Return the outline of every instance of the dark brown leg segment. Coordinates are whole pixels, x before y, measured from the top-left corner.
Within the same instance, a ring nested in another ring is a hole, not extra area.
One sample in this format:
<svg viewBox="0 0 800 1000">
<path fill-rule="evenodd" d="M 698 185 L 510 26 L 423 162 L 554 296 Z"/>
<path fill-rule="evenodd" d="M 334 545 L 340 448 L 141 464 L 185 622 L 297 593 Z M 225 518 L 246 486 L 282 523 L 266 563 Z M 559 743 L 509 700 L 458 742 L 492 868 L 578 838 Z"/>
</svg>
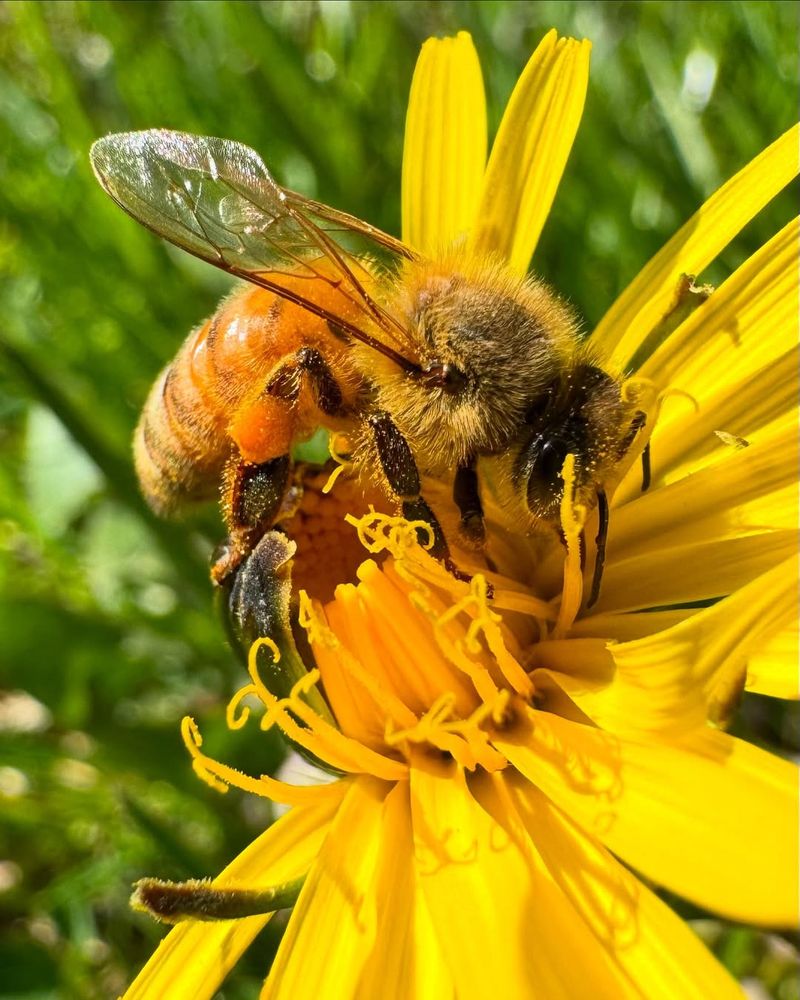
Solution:
<svg viewBox="0 0 800 1000">
<path fill-rule="evenodd" d="M 211 575 L 213 581 L 219 585 L 236 568 L 266 530 L 272 527 L 280 509 L 289 481 L 291 470 L 291 457 L 287 455 L 257 465 L 233 459 L 226 473 L 224 495 L 227 499 L 226 520 L 230 527 L 229 536 L 216 553 L 212 564 Z"/>
<path fill-rule="evenodd" d="M 627 434 L 620 445 L 619 454 L 620 459 L 626 454 L 639 432 L 646 424 L 646 414 L 642 411 L 636 411 Z M 650 442 L 648 441 L 641 454 L 642 472 L 642 492 L 646 492 L 650 485 L 651 477 L 650 452 Z"/>
<path fill-rule="evenodd" d="M 329 365 L 320 352 L 313 348 L 303 347 L 280 367 L 270 380 L 265 390 L 268 394 L 292 403 L 296 401 L 300 393 L 303 377 L 307 378 L 317 405 L 322 412 L 331 416 L 341 415 L 344 411 L 341 389 Z"/>
<path fill-rule="evenodd" d="M 587 603 L 587 608 L 593 607 L 599 596 L 605 562 L 609 517 L 609 509 L 606 494 L 602 489 L 597 491 L 599 525 L 596 540 L 596 549 L 594 570 L 591 589 Z"/>
<path fill-rule="evenodd" d="M 290 456 L 286 455 L 258 465 L 240 462 L 234 472 L 234 481 L 231 485 L 231 521 L 234 525 L 246 528 L 255 528 L 266 525 L 271 527 L 277 515 L 288 484 L 291 466 Z"/>
<path fill-rule="evenodd" d="M 386 411 L 379 411 L 369 417 L 368 422 L 372 430 L 382 468 L 392 491 L 401 502 L 403 516 L 410 521 L 423 521 L 430 531 L 430 540 L 427 532 L 420 529 L 417 533 L 420 544 L 427 546 L 428 542 L 432 542 L 428 550 L 433 557 L 442 562 L 446 569 L 458 580 L 468 582 L 473 578 L 459 569 L 452 560 L 448 544 L 437 518 L 426 501 L 420 494 L 421 486 L 417 466 L 409 445 Z"/>
<path fill-rule="evenodd" d="M 449 561 L 449 548 L 437 519 L 428 504 L 420 495 L 421 486 L 417 466 L 409 445 L 386 411 L 381 411 L 371 415 L 368 420 L 373 433 L 381 466 L 392 491 L 402 503 L 403 516 L 410 521 L 416 520 L 423 521 L 431 530 L 432 544 L 428 551 L 436 558 L 445 562 Z M 418 535 L 421 544 L 427 545 L 429 540 L 425 532 L 419 530 Z"/>
<path fill-rule="evenodd" d="M 454 480 L 453 491 L 453 498 L 460 511 L 461 519 L 461 530 L 465 538 L 472 544 L 479 545 L 485 541 L 485 531 L 482 506 L 480 498 L 477 472 L 475 466 L 476 462 L 474 458 L 467 463 L 457 469 Z"/>
</svg>

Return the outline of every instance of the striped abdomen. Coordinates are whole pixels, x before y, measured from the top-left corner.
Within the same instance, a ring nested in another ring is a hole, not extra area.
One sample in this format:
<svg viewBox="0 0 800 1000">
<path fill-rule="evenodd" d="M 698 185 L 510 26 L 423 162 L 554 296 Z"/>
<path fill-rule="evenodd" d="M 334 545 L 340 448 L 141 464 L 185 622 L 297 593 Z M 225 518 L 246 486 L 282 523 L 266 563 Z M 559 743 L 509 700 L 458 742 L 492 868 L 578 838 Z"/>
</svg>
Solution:
<svg viewBox="0 0 800 1000">
<path fill-rule="evenodd" d="M 174 360 L 163 370 L 149 394 L 134 436 L 134 453 L 136 469 L 145 498 L 157 513 L 168 513 L 189 502 L 218 496 L 223 469 L 234 446 L 229 433 L 231 422 L 242 406 L 259 396 L 273 369 L 305 343 L 320 346 L 328 356 L 342 351 L 343 345 L 332 338 L 327 326 L 315 316 L 266 290 L 246 285 L 229 296 L 207 322 L 189 335 Z"/>
</svg>

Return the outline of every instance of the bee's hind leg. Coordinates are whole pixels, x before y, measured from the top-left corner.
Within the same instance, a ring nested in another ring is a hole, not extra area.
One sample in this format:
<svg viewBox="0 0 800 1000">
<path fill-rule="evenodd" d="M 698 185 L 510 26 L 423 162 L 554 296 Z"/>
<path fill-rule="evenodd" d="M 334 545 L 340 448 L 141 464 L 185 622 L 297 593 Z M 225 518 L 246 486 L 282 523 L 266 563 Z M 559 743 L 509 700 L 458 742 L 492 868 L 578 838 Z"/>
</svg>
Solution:
<svg viewBox="0 0 800 1000">
<path fill-rule="evenodd" d="M 260 462 L 249 461 L 236 452 L 228 462 L 223 481 L 223 513 L 230 533 L 215 555 L 211 571 L 212 580 L 219 585 L 234 571 L 278 518 L 289 485 L 292 463 L 288 453 Z M 284 447 L 292 440 L 294 419 L 293 414 L 305 378 L 320 410 L 328 416 L 340 416 L 346 411 L 340 387 L 328 363 L 316 348 L 303 347 L 278 365 L 258 399 L 239 413 L 231 435 L 235 441 L 247 440 L 256 454 L 275 444 L 276 434 Z M 258 435 L 267 426 L 271 434 L 262 441 Z M 254 437 L 253 428 L 259 429 Z"/>
<path fill-rule="evenodd" d="M 229 461 L 223 479 L 223 504 L 225 520 L 229 527 L 229 536 L 215 554 L 211 570 L 212 581 L 219 585 L 235 570 L 261 537 L 275 523 L 288 487 L 291 471 L 291 459 L 287 454 L 259 464 L 249 463 L 236 454 Z"/>
</svg>

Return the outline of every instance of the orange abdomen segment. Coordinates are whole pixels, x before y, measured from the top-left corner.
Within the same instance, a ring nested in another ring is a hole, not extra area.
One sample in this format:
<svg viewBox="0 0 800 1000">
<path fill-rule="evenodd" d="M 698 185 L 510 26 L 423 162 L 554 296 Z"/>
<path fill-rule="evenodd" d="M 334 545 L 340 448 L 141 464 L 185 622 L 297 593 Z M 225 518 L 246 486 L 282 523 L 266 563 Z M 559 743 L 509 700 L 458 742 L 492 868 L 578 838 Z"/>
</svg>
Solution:
<svg viewBox="0 0 800 1000">
<path fill-rule="evenodd" d="M 283 403 L 277 405 L 260 395 L 272 372 L 303 345 L 317 346 L 333 365 L 342 360 L 347 346 L 333 336 L 324 320 L 266 290 L 248 284 L 237 289 L 208 321 L 190 334 L 173 361 L 164 369 L 150 392 L 135 433 L 134 450 L 136 469 L 145 498 L 156 512 L 169 513 L 185 503 L 218 496 L 224 466 L 233 450 L 249 461 L 261 461 L 287 453 L 299 423 L 308 424 L 310 417 Z M 337 314 L 342 314 L 341 296 L 323 282 L 316 282 L 315 298 L 336 296 L 340 301 L 324 304 Z M 299 279 L 305 295 L 309 295 L 309 279 Z M 353 398 L 353 386 L 346 394 Z"/>
</svg>

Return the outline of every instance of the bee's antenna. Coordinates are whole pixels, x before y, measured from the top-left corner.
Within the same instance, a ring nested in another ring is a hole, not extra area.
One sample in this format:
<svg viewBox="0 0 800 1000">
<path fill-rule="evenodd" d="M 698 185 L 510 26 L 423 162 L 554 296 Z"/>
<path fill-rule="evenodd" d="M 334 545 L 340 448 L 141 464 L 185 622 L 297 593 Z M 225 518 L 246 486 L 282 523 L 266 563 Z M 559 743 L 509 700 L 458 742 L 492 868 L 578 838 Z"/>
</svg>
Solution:
<svg viewBox="0 0 800 1000">
<path fill-rule="evenodd" d="M 609 520 L 609 509 L 605 491 L 599 488 L 597 491 L 599 524 L 596 539 L 596 555 L 590 595 L 586 607 L 590 608 L 595 604 L 598 598 L 604 569 Z"/>
</svg>

